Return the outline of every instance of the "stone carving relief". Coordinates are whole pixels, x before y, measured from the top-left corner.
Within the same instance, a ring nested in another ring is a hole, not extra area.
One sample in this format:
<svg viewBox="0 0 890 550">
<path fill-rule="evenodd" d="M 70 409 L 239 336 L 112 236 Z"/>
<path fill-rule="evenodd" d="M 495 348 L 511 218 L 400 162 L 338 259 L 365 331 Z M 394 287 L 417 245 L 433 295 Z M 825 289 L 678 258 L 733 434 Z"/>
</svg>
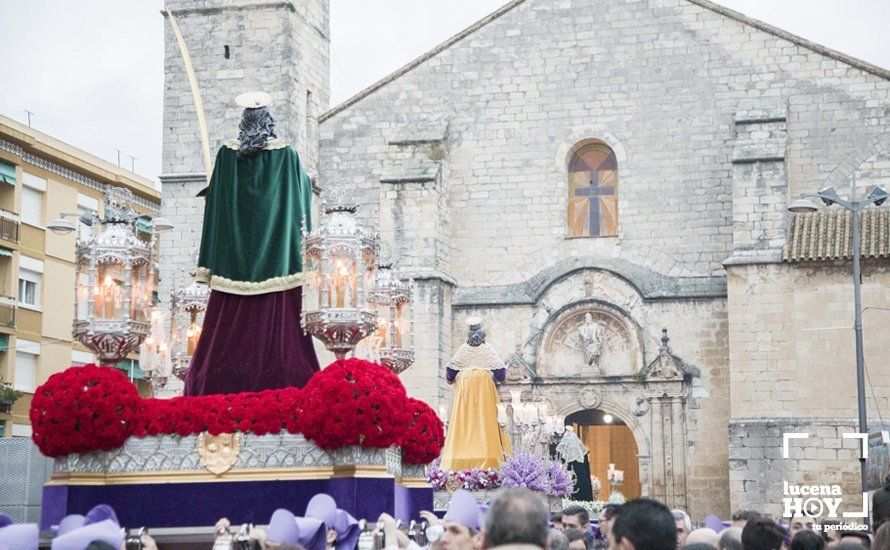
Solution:
<svg viewBox="0 0 890 550">
<path fill-rule="evenodd" d="M 565 312 L 545 330 L 541 351 L 538 360 L 538 373 L 543 376 L 610 376 L 633 375 L 640 367 L 642 356 L 642 345 L 634 325 L 611 308 L 597 304 L 585 304 Z"/>
<path fill-rule="evenodd" d="M 635 416 L 640 417 L 645 415 L 648 413 L 650 406 L 649 401 L 646 397 L 642 396 L 636 396 L 634 400 L 633 405 L 631 408 L 631 411 Z"/>
<path fill-rule="evenodd" d="M 580 392 L 578 400 L 581 406 L 586 409 L 592 409 L 597 408 L 602 404 L 603 398 L 603 393 L 601 389 L 593 387 L 589 388 L 586 388 Z"/>
</svg>

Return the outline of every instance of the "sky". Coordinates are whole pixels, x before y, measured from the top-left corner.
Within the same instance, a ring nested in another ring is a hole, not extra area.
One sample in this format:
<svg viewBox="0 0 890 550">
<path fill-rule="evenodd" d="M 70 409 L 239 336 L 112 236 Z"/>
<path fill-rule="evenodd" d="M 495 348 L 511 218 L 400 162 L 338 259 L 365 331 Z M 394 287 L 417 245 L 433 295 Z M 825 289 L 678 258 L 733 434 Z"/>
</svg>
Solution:
<svg viewBox="0 0 890 550">
<path fill-rule="evenodd" d="M 31 125 L 36 129 L 107 160 L 121 165 L 155 181 L 160 171 L 163 88 L 163 0 L 0 0 L 0 51 L 4 52 L 0 85 L 0 113 L 27 124 L 27 110 L 32 112 Z M 331 0 L 331 106 L 336 105 L 500 7 L 507 0 Z M 890 0 L 718 0 L 718 3 L 808 39 L 882 67 L 890 68 L 890 49 L 886 34 L 890 24 Z"/>
</svg>

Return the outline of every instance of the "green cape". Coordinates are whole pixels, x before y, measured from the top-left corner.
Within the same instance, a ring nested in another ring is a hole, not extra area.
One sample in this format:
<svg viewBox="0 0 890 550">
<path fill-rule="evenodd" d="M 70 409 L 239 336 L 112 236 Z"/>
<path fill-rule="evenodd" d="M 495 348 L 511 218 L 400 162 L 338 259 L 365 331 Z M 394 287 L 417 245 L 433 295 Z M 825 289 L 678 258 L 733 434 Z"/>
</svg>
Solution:
<svg viewBox="0 0 890 550">
<path fill-rule="evenodd" d="M 311 184 L 295 150 L 280 140 L 273 140 L 256 156 L 238 162 L 237 157 L 237 141 L 227 143 L 218 152 L 210 185 L 198 194 L 206 197 L 203 230 L 196 278 L 209 284 L 213 289 L 236 294 L 248 295 L 282 291 L 302 285 L 301 231 L 304 217 L 307 231 L 311 231 Z"/>
</svg>

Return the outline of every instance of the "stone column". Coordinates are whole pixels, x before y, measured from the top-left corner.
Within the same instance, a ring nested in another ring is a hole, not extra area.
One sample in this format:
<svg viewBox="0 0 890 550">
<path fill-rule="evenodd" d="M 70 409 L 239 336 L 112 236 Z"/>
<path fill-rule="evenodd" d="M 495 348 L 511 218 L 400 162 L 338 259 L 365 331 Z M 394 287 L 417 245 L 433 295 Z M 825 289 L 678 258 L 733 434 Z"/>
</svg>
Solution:
<svg viewBox="0 0 890 550">
<path fill-rule="evenodd" d="M 651 435 L 652 439 L 651 462 L 651 475 L 652 497 L 662 501 L 670 507 L 685 508 L 687 504 L 686 491 L 686 452 L 685 398 L 683 382 L 662 383 L 661 387 L 651 387 L 646 395 L 651 404 Z"/>
<path fill-rule="evenodd" d="M 681 396 L 675 396 L 670 398 L 672 424 L 673 486 L 674 499 L 671 505 L 685 510 L 687 506 L 686 481 L 686 452 L 685 398 Z"/>
<path fill-rule="evenodd" d="M 652 496 L 655 500 L 666 501 L 666 485 L 667 471 L 664 453 L 665 445 L 665 431 L 664 427 L 665 421 L 663 404 L 660 398 L 655 396 L 649 397 L 651 404 L 651 426 L 652 448 L 651 456 L 652 472 L 651 480 Z"/>
<path fill-rule="evenodd" d="M 744 100 L 739 105 L 735 117 L 736 138 L 732 158 L 732 190 L 733 252 L 723 265 L 733 265 L 779 261 L 785 240 L 788 198 L 785 161 L 787 141 L 786 106 L 782 99 L 763 98 L 755 100 Z"/>
<path fill-rule="evenodd" d="M 440 403 L 450 400 L 452 392 L 444 380 L 445 366 L 451 356 L 452 296 L 456 282 L 448 273 L 450 258 L 450 202 L 448 180 L 449 167 L 446 148 L 446 126 L 435 123 L 410 125 L 402 129 L 399 136 L 389 142 L 388 160 L 379 179 L 379 229 L 382 242 L 389 243 L 401 277 L 414 279 L 416 286 L 414 301 L 415 363 L 401 378 L 411 396 L 424 400 L 436 409 Z"/>
</svg>

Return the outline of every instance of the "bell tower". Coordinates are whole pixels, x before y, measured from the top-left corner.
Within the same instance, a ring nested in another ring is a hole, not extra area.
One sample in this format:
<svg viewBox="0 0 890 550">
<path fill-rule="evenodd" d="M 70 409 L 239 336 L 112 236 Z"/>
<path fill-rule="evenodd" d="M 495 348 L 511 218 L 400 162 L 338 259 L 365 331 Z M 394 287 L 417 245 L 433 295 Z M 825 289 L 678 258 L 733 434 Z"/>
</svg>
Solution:
<svg viewBox="0 0 890 550">
<path fill-rule="evenodd" d="M 318 144 L 318 115 L 328 108 L 330 92 L 329 63 L 329 0 L 167 0 L 188 48 L 200 90 L 207 123 L 211 156 L 215 155 L 222 143 L 237 137 L 241 111 L 234 103 L 234 97 L 245 91 L 262 90 L 272 95 L 271 113 L 276 118 L 276 133 L 297 150 L 310 176 L 317 174 Z M 165 68 L 162 181 L 163 189 L 162 215 L 172 221 L 176 229 L 163 235 L 162 243 L 160 298 L 165 302 L 169 294 L 174 273 L 194 268 L 202 229 L 203 199 L 194 196 L 206 184 L 198 120 L 184 63 L 172 26 L 165 15 Z"/>
</svg>

